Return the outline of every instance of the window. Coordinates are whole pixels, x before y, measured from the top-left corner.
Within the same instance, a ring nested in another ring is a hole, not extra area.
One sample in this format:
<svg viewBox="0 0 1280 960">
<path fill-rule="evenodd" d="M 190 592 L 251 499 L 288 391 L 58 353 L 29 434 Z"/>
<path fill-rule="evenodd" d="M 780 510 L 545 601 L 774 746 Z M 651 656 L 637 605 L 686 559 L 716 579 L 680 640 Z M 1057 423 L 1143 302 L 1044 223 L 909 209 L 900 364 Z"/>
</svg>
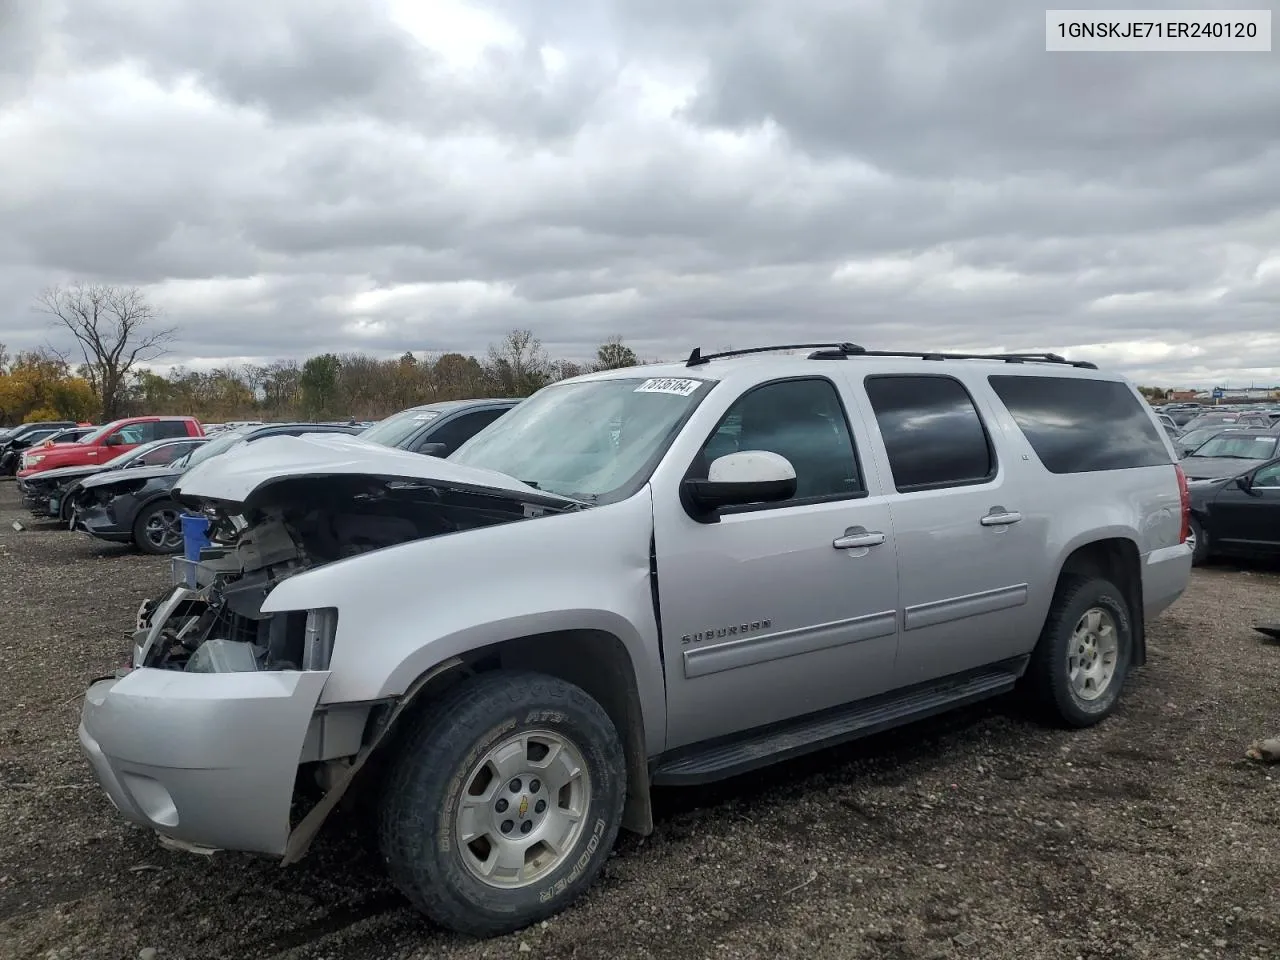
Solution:
<svg viewBox="0 0 1280 960">
<path fill-rule="evenodd" d="M 420 450 L 423 445 L 431 443 L 443 443 L 446 447 L 445 456 L 452 453 L 466 441 L 507 412 L 507 408 L 481 410 L 463 414 L 445 422 L 422 438 L 415 446 L 415 450 Z"/>
<path fill-rule="evenodd" d="M 117 433 L 118 443 L 122 445 L 138 445 L 153 439 L 150 422 L 123 426 Z"/>
<path fill-rule="evenodd" d="M 161 445 L 144 453 L 135 459 L 136 464 L 142 466 L 162 466 L 170 464 L 179 457 L 184 455 L 192 450 L 196 444 L 190 443 L 162 443 Z"/>
<path fill-rule="evenodd" d="M 152 439 L 169 439 L 189 436 L 186 421 L 159 421 L 153 423 L 154 431 L 152 435 Z"/>
<path fill-rule="evenodd" d="M 1039 459 L 1049 471 L 1059 474 L 1102 471 L 1169 464 L 1172 460 L 1154 423 L 1132 389 L 1123 382 L 1063 377 L 1002 375 L 989 377 L 992 388 L 1011 413 Z"/>
<path fill-rule="evenodd" d="M 864 382 L 887 452 L 896 488 L 899 492 L 983 483 L 995 474 L 995 459 L 985 428 L 968 392 L 960 382 L 950 377 L 934 375 L 868 376 Z"/>
<path fill-rule="evenodd" d="M 792 502 L 859 495 L 864 492 L 850 430 L 835 386 L 827 379 L 811 378 L 775 382 L 752 389 L 733 405 L 705 444 L 689 475 L 705 478 L 711 462 L 726 454 L 750 450 L 764 450 L 784 456 L 796 470 L 797 490 L 793 500 L 767 505 L 773 507 Z"/>
<path fill-rule="evenodd" d="M 1213 458 L 1268 460 L 1276 455 L 1277 442 L 1280 438 L 1274 434 L 1263 435 L 1222 433 L 1217 435 L 1198 447 L 1189 455 L 1188 459 Z"/>
<path fill-rule="evenodd" d="M 449 460 L 496 471 L 549 491 L 596 504 L 614 502 L 632 496 L 645 482 L 698 403 L 714 387 L 712 382 L 695 378 L 650 378 L 618 376 L 597 380 L 557 383 L 543 388 L 462 445 Z"/>
<path fill-rule="evenodd" d="M 1280 463 L 1275 463 L 1259 468 L 1253 476 L 1253 487 L 1280 489 Z"/>
</svg>

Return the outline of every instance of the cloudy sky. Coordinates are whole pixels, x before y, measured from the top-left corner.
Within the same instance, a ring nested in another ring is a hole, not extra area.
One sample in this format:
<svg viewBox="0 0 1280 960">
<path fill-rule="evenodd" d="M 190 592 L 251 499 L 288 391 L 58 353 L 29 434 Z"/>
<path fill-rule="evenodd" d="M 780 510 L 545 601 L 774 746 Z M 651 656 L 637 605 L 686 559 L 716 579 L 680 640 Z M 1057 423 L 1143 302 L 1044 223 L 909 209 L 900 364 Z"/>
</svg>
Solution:
<svg viewBox="0 0 1280 960">
<path fill-rule="evenodd" d="M 30 304 L 46 284 L 79 280 L 140 285 L 180 332 L 169 360 L 200 364 L 350 350 L 480 350 L 514 326 L 531 328 L 553 355 L 583 359 L 608 335 L 623 335 L 644 357 L 796 339 L 850 339 L 873 348 L 1055 349 L 1120 367 L 1144 383 L 1280 382 L 1280 54 L 1046 54 L 1043 5 L 1002 0 L 0 0 L 0 339 L 12 349 L 36 346 L 52 333 Z"/>
</svg>

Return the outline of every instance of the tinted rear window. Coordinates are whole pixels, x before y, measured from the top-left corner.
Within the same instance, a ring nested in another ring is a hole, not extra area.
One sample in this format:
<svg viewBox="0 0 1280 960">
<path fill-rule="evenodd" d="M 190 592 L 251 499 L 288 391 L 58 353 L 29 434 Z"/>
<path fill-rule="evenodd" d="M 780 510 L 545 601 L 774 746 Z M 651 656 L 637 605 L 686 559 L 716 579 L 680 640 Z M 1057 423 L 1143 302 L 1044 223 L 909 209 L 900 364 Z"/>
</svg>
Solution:
<svg viewBox="0 0 1280 960">
<path fill-rule="evenodd" d="M 886 448 L 896 489 L 900 492 L 982 483 L 994 476 L 996 464 L 984 425 L 965 387 L 952 377 L 933 375 L 875 375 L 865 378 L 864 385 Z"/>
<path fill-rule="evenodd" d="M 992 388 L 1011 413 L 1039 459 L 1050 472 L 1061 474 L 1101 471 L 1169 464 L 1171 458 L 1147 410 L 1126 384 L 1120 382 L 1071 378 L 1003 375 L 988 377 Z"/>
</svg>

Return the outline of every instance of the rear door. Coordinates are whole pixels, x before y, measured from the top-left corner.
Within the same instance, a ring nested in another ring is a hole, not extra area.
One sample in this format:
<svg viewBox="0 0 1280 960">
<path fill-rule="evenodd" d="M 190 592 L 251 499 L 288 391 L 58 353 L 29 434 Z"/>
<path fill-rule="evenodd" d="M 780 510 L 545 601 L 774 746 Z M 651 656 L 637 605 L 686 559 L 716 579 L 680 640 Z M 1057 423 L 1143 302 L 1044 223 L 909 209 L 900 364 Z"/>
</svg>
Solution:
<svg viewBox="0 0 1280 960">
<path fill-rule="evenodd" d="M 1025 653 L 1038 633 L 1034 609 L 1028 605 L 1029 582 L 1043 565 L 1043 531 L 1036 518 L 1024 519 L 1034 508 L 1026 484 L 1012 484 L 1008 465 L 1001 463 L 986 422 L 966 385 L 949 375 L 872 375 L 860 379 L 872 420 L 878 428 L 874 451 L 890 492 L 888 503 L 897 544 L 901 631 L 895 674 L 895 687 L 922 682 Z"/>
</svg>

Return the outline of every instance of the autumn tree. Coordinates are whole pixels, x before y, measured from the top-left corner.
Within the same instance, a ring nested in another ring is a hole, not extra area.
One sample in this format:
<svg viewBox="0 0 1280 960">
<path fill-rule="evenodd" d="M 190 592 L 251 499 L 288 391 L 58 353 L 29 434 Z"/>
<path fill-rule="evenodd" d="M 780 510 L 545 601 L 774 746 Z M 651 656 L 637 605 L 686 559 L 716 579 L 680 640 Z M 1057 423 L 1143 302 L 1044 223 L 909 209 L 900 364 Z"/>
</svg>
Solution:
<svg viewBox="0 0 1280 960">
<path fill-rule="evenodd" d="M 638 358 L 634 351 L 623 343 L 621 337 L 614 337 L 607 340 L 598 347 L 596 357 L 595 368 L 599 370 L 612 370 L 638 365 Z"/>
<path fill-rule="evenodd" d="M 97 399 L 87 380 L 72 375 L 64 359 L 48 351 L 34 351 L 19 355 L 0 376 L 0 422 L 13 423 L 47 420 L 84 420 L 90 418 L 97 404 Z"/>
<path fill-rule="evenodd" d="M 38 308 L 53 318 L 54 325 L 63 328 L 73 336 L 83 358 L 86 377 L 99 400 L 102 420 L 106 422 L 117 418 L 126 399 L 129 375 L 138 364 L 154 360 L 165 352 L 175 333 L 174 328 L 158 328 L 157 313 L 138 288 L 77 284 L 68 288 L 50 287 L 39 297 Z"/>
</svg>

